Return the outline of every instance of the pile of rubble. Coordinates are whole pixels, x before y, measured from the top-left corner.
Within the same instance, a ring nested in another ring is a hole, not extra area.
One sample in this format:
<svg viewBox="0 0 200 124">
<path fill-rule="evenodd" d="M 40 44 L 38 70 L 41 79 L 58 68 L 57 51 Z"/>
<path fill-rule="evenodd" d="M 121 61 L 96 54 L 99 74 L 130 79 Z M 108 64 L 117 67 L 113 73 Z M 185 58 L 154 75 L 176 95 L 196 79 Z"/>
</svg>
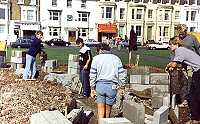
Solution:
<svg viewBox="0 0 200 124">
<path fill-rule="evenodd" d="M 59 110 L 60 112 L 64 112 L 66 108 L 69 110 L 75 108 L 76 108 L 76 102 L 73 98 L 72 96 L 72 92 L 68 88 L 64 87 L 60 84 L 49 81 L 43 81 L 39 80 L 31 81 L 26 81 L 18 79 L 19 78 L 14 75 L 14 72 L 9 69 L 1 69 L 0 72 L 0 122 L 7 124 L 8 123 L 21 123 L 26 124 L 30 123 L 30 118 L 33 113 L 37 113 L 41 111 L 48 110 Z"/>
</svg>

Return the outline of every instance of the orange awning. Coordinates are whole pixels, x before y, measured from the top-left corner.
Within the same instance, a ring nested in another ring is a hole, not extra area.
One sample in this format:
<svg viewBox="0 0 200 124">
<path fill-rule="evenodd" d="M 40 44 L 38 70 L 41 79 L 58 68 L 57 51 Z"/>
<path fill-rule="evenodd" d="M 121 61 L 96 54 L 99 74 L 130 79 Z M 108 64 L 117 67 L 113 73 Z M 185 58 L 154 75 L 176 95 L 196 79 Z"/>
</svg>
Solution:
<svg viewBox="0 0 200 124">
<path fill-rule="evenodd" d="M 98 24 L 98 32 L 111 33 L 117 33 L 117 25 L 115 24 Z"/>
</svg>

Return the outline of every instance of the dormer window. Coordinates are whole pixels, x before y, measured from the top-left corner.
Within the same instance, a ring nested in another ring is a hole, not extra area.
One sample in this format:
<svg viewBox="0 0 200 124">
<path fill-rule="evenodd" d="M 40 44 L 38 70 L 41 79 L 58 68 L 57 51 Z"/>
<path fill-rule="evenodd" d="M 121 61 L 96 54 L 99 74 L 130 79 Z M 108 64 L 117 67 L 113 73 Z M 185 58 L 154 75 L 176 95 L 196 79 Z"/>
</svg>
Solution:
<svg viewBox="0 0 200 124">
<path fill-rule="evenodd" d="M 67 7 L 72 7 L 72 0 L 67 0 Z"/>
<path fill-rule="evenodd" d="M 8 0 L 0 0 L 0 2 L 7 3 L 8 3 Z"/>
<path fill-rule="evenodd" d="M 18 4 L 24 4 L 24 0 L 18 0 Z"/>
<path fill-rule="evenodd" d="M 52 0 L 52 6 L 57 6 L 57 0 Z"/>
<path fill-rule="evenodd" d="M 36 0 L 30 0 L 30 5 L 36 5 Z"/>
</svg>

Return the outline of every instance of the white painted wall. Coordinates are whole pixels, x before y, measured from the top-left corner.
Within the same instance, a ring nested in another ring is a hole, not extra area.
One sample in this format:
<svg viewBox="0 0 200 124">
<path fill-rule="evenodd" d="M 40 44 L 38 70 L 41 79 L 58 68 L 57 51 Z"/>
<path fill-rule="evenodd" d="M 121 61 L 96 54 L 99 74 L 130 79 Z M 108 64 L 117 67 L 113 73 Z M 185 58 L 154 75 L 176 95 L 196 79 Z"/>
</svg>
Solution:
<svg viewBox="0 0 200 124">
<path fill-rule="evenodd" d="M 8 5 L 6 4 L 0 4 L 0 8 L 5 9 L 5 19 L 0 19 L 0 25 L 3 29 L 2 33 L 1 31 L 0 34 L 0 41 L 4 41 L 7 40 L 8 34 Z"/>
<path fill-rule="evenodd" d="M 194 5 L 182 5 L 180 6 L 181 10 L 180 8 L 181 13 L 181 17 L 180 22 L 182 24 L 186 24 L 188 28 L 188 31 L 190 31 L 190 27 L 195 27 L 195 31 L 198 31 L 199 33 L 200 29 L 200 6 Z M 195 21 L 191 21 L 191 11 L 196 11 L 196 17 Z M 186 19 L 186 11 L 189 11 L 189 19 L 187 22 Z"/>
<path fill-rule="evenodd" d="M 84 39 L 88 38 L 95 39 L 97 38 L 97 34 L 95 22 L 96 22 L 96 1 L 92 0 L 86 1 L 86 8 L 81 8 L 81 0 L 73 0 L 72 3 L 72 7 L 68 8 L 67 5 L 67 1 L 65 0 L 59 0 L 58 3 L 57 7 L 52 7 L 51 2 L 51 0 L 47 1 L 40 0 L 41 4 L 40 2 L 41 9 L 40 13 L 41 23 L 42 29 L 44 33 L 44 40 L 49 40 L 52 38 L 54 38 L 49 35 L 49 26 L 54 26 L 61 27 L 61 33 L 60 38 L 62 38 L 66 40 L 68 40 L 68 31 L 69 29 L 73 29 L 76 30 L 76 39 L 78 36 L 78 29 L 81 28 L 90 28 L 89 35 L 90 36 L 83 37 Z M 60 22 L 58 21 L 50 21 L 49 18 L 49 11 L 47 10 L 60 10 L 61 12 L 61 18 Z M 90 14 L 89 18 L 89 22 L 79 22 L 78 19 L 78 11 L 87 12 L 91 13 Z M 72 15 L 73 19 L 72 21 L 67 21 L 67 15 Z"/>
</svg>

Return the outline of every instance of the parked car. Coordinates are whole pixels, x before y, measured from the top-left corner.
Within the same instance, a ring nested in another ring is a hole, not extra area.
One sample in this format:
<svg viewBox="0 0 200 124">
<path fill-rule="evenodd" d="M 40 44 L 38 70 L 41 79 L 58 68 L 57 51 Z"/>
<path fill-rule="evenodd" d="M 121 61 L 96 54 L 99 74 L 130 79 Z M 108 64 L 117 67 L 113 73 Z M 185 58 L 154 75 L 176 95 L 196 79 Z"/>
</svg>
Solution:
<svg viewBox="0 0 200 124">
<path fill-rule="evenodd" d="M 164 42 L 160 43 L 156 43 L 148 44 L 146 45 L 147 49 L 151 50 L 160 49 L 169 49 L 170 48 L 168 42 Z"/>
<path fill-rule="evenodd" d="M 100 45 L 100 42 L 96 41 L 93 39 L 86 39 L 84 42 L 84 44 L 88 46 L 89 47 L 94 47 L 98 46 L 99 43 Z"/>
<path fill-rule="evenodd" d="M 31 44 L 33 41 L 33 39 L 28 37 L 19 37 L 21 38 L 17 38 L 16 42 L 11 42 L 10 46 L 13 48 L 30 48 Z"/>
<path fill-rule="evenodd" d="M 71 43 L 58 38 L 54 38 L 50 40 L 45 42 L 47 45 L 52 46 L 70 46 L 71 44 Z"/>
</svg>

